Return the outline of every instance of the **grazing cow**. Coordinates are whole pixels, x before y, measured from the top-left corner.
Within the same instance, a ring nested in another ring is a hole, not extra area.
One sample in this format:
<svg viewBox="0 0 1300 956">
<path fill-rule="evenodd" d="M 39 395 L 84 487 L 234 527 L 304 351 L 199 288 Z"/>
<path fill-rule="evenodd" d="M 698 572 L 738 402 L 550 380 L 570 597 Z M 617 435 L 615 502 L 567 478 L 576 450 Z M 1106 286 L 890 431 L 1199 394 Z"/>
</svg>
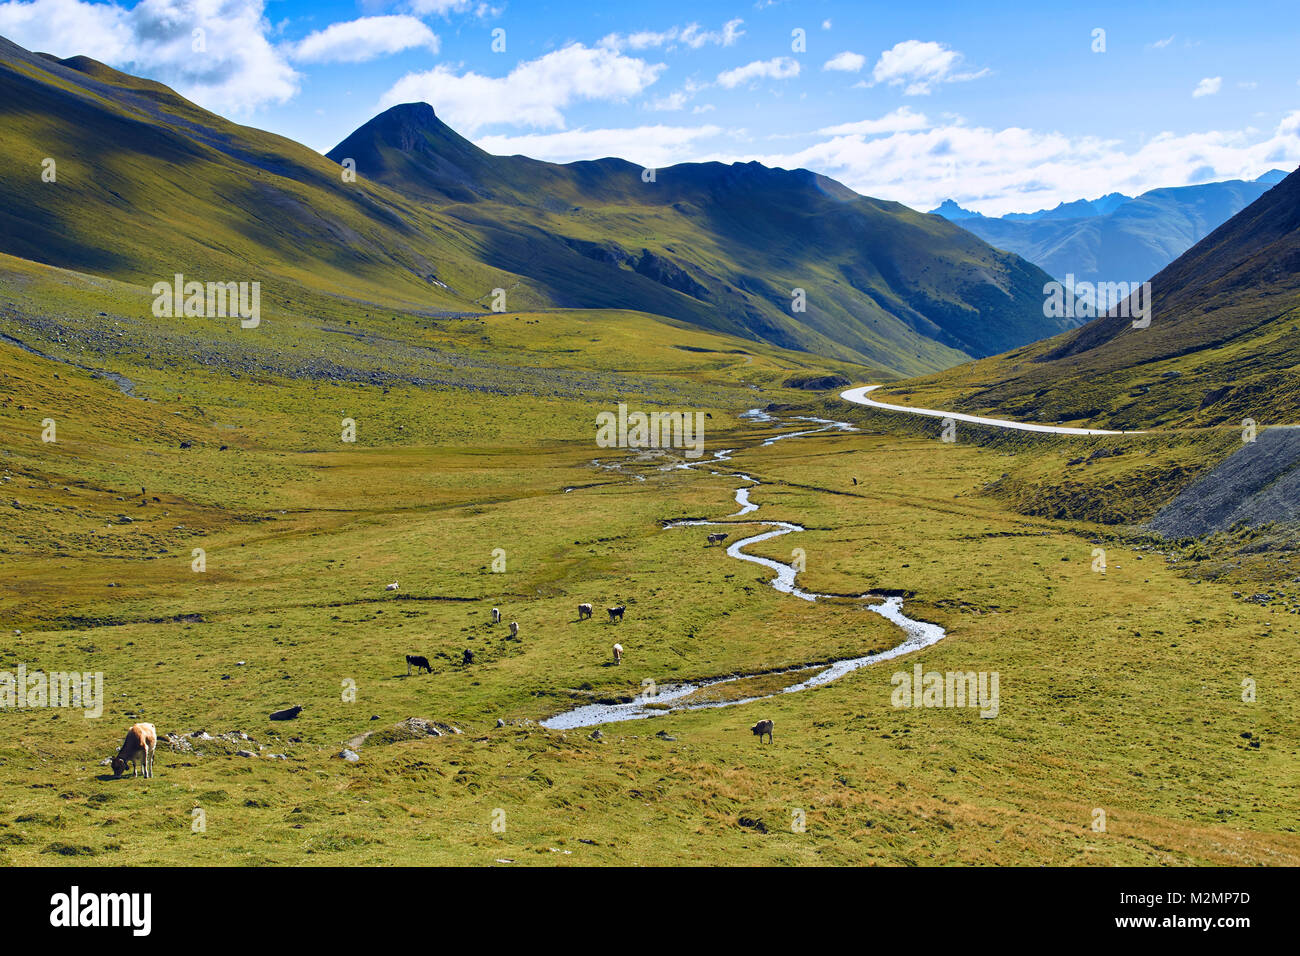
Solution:
<svg viewBox="0 0 1300 956">
<path fill-rule="evenodd" d="M 772 743 L 772 734 L 774 725 L 772 720 L 768 719 L 764 719 L 757 722 L 751 729 L 752 734 L 757 735 L 761 743 L 764 735 L 768 736 L 768 742 Z"/>
<path fill-rule="evenodd" d="M 398 582 L 394 582 L 386 585 L 385 591 L 398 591 Z"/>
<path fill-rule="evenodd" d="M 518 622 L 512 621 L 509 625 L 510 638 L 517 638 L 519 633 L 519 626 Z"/>
<path fill-rule="evenodd" d="M 465 649 L 463 652 L 462 663 L 467 666 L 473 663 L 474 659 L 473 652 L 469 649 Z"/>
<path fill-rule="evenodd" d="M 501 619 L 501 613 L 499 608 L 494 607 L 491 612 L 492 622 L 494 624 L 500 623 Z"/>
<path fill-rule="evenodd" d="M 730 534 L 726 532 L 718 532 L 716 533 L 710 533 L 707 538 L 707 543 L 712 544 L 719 543 L 725 540 Z"/>
<path fill-rule="evenodd" d="M 156 728 L 150 723 L 136 723 L 128 730 L 124 742 L 117 755 L 111 762 L 115 777 L 120 777 L 130 762 L 133 772 L 133 777 L 138 775 L 140 769 L 135 765 L 138 759 L 146 779 L 153 777 L 154 756 L 157 740 Z"/>
<path fill-rule="evenodd" d="M 624 650 L 621 644 L 615 643 L 613 647 L 614 662 L 616 665 L 620 664 L 624 653 Z"/>
<path fill-rule="evenodd" d="M 417 675 L 421 668 L 426 672 L 431 674 L 431 667 L 427 658 L 423 656 L 406 655 L 406 661 L 408 668 L 407 674 L 410 675 L 412 666 L 416 667 Z"/>
<path fill-rule="evenodd" d="M 593 606 L 588 603 L 578 604 L 578 614 L 579 620 L 590 619 L 593 614 Z"/>
<path fill-rule="evenodd" d="M 611 622 L 620 621 L 624 618 L 625 606 L 621 605 L 619 606 L 606 608 Z"/>
<path fill-rule="evenodd" d="M 282 710 L 274 712 L 269 715 L 270 720 L 280 721 L 296 719 L 303 709 L 301 705 L 295 705 L 295 706 Z"/>
</svg>

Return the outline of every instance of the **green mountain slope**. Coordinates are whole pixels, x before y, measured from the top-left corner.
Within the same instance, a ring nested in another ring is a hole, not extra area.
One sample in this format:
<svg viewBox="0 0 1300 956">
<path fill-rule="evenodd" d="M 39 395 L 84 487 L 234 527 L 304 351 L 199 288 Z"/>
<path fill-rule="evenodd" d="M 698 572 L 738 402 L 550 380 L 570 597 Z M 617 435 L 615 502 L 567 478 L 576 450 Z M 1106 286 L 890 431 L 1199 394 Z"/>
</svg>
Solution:
<svg viewBox="0 0 1300 956">
<path fill-rule="evenodd" d="M 912 369 L 950 364 L 964 356 L 985 355 L 1062 330 L 1068 322 L 1042 317 L 1042 273 L 1016 257 L 992 250 L 942 219 L 858 195 L 835 181 L 804 170 L 769 169 L 758 164 L 685 164 L 658 170 L 648 183 L 641 167 L 616 159 L 558 165 L 517 156 L 493 157 L 451 131 L 426 103 L 395 106 L 363 126 L 327 154 L 338 162 L 353 159 L 359 172 L 460 221 L 488 239 L 486 262 L 498 268 L 527 275 L 565 306 L 637 308 L 792 347 Z M 806 312 L 791 310 L 795 288 L 806 291 Z"/>
<path fill-rule="evenodd" d="M 507 310 L 594 308 L 639 311 L 742 338 L 881 368 L 882 374 L 922 374 L 1043 337 L 1069 326 L 1041 316 L 1041 271 L 939 219 L 864 197 L 811 172 L 711 164 L 660 169 L 656 183 L 644 183 L 639 168 L 615 159 L 559 166 L 519 157 L 491 157 L 443 126 L 427 105 L 394 108 L 368 124 L 345 143 L 361 174 L 351 178 L 334 162 L 292 141 L 209 114 L 160 84 L 123 74 L 85 57 L 60 60 L 0 41 L 0 253 L 146 287 L 179 273 L 199 281 L 260 281 L 264 308 L 295 315 L 334 299 L 403 310 L 461 313 L 487 311 L 502 288 Z M 806 312 L 791 309 L 795 288 L 806 290 Z"/>
<path fill-rule="evenodd" d="M 1300 172 L 1294 172 L 1194 246 L 1152 279 L 1151 323 L 1148 328 L 1134 328 L 1131 319 L 1114 313 L 1057 338 L 908 384 L 916 404 L 947 401 L 964 410 L 992 410 L 1009 417 L 1041 421 L 1087 421 L 1112 427 L 1133 428 L 1203 425 L 1240 425 L 1247 418 L 1260 425 L 1300 422 L 1300 391 L 1295 372 L 1300 363 Z"/>
</svg>

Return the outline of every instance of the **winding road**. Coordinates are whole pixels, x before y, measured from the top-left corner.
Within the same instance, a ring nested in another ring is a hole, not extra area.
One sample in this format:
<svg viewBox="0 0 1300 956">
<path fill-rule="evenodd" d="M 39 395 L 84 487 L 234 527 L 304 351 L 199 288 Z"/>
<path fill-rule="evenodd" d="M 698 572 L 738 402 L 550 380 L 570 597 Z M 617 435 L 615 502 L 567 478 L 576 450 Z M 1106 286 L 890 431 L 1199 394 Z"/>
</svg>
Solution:
<svg viewBox="0 0 1300 956">
<path fill-rule="evenodd" d="M 881 387 L 879 384 L 852 388 L 840 393 L 840 398 L 852 403 L 891 411 L 1015 430 L 1062 435 L 1088 435 L 1092 436 L 1109 435 L 1146 434 L 1142 431 L 1122 431 L 1046 425 L 977 416 L 940 410 L 919 408 L 883 403 L 867 397 L 869 393 Z"/>
</svg>

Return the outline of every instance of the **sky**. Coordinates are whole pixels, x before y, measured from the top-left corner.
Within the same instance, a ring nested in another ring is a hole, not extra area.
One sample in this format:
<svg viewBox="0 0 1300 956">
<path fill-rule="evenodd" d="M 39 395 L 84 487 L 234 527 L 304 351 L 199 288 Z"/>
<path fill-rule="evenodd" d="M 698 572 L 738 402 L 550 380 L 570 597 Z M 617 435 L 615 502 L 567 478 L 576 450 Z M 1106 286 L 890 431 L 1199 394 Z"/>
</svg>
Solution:
<svg viewBox="0 0 1300 956">
<path fill-rule="evenodd" d="M 1031 211 L 1078 199 L 1259 175 L 1300 165 L 1300 11 L 1295 0 L 1055 3 L 1048 0 L 995 2 L 722 0 L 576 3 L 481 0 L 0 0 L 0 34 L 24 47 L 61 56 L 85 55 L 167 84 L 205 108 L 325 152 L 377 113 L 400 102 L 428 101 L 444 122 L 485 149 L 561 162 L 617 156 L 655 169 L 686 161 L 749 161 L 826 173 L 861 193 L 927 210 L 947 198 L 987 215 Z"/>
</svg>

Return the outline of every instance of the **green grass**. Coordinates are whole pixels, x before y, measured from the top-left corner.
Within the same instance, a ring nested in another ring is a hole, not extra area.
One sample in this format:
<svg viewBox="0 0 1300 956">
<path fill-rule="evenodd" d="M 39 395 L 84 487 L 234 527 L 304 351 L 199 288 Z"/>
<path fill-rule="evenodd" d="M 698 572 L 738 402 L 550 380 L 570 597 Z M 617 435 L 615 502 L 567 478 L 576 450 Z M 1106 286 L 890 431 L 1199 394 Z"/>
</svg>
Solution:
<svg viewBox="0 0 1300 956">
<path fill-rule="evenodd" d="M 349 318 L 286 314 L 275 336 L 236 340 L 210 324 L 178 320 L 148 331 L 128 324 L 137 287 L 91 283 L 9 260 L 0 299 L 11 308 L 4 331 L 59 358 L 114 370 L 135 382 L 136 399 L 83 370 L 0 344 L 4 539 L 0 549 L 0 668 L 103 670 L 107 705 L 99 721 L 65 710 L 2 712 L 0 862 L 7 864 L 554 864 L 1297 864 L 1297 617 L 1232 597 L 1238 581 L 1195 573 L 1208 565 L 1179 550 L 1157 551 L 1121 524 L 1051 514 L 1035 505 L 1063 472 L 1101 489 L 1131 468 L 1191 466 L 1214 449 L 1194 436 L 1162 453 L 1154 443 L 1072 470 L 1061 459 L 1098 443 L 987 438 L 943 444 L 921 424 L 778 388 L 810 359 L 626 312 L 542 313 L 435 322 L 406 312 L 356 317 L 344 348 L 323 328 Z M 804 602 L 772 591 L 765 571 L 704 546 L 704 529 L 661 530 L 672 519 L 731 515 L 735 481 L 594 447 L 594 413 L 617 403 L 710 411 L 708 448 L 736 447 L 734 467 L 760 479 L 758 518 L 796 521 L 809 529 L 750 548 L 783 561 L 805 549 L 801 587 L 830 593 L 903 590 L 909 615 L 945 625 L 950 636 L 926 652 L 859 671 L 820 689 L 749 704 L 563 733 L 540 729 L 538 720 L 588 701 L 631 697 L 643 683 L 761 672 L 892 647 L 898 630 L 856 601 Z M 892 708 L 890 676 L 917 661 L 927 669 L 999 671 L 1001 712 Z M 202 754 L 159 750 L 156 778 L 113 780 L 100 763 L 139 718 L 166 732 L 248 733 L 243 739 L 190 742 Z M 864 430 L 757 446 L 768 431 L 735 415 L 769 400 L 856 421 Z M 294 351 L 330 354 L 383 380 L 315 380 L 292 362 Z M 408 740 L 391 728 L 412 715 L 457 726 L 460 735 Z M 576 620 L 576 603 L 628 604 L 624 624 Z M 747 728 L 761 716 L 776 721 L 776 742 L 760 746 Z M 518 641 L 488 623 L 492 606 L 522 626 Z M 336 757 L 346 742 L 373 730 L 355 765 Z M 406 677 L 405 653 L 428 655 L 433 674 Z M 305 708 L 294 723 L 269 723 L 267 714 L 291 703 Z M 53 334 L 84 322 L 124 336 Z M 358 442 L 338 441 L 343 414 L 358 419 Z M 58 444 L 39 441 L 44 417 L 59 422 Z M 1108 549 L 1107 574 L 1091 571 L 1096 546 Z M 1258 702 L 1242 703 L 1244 678 L 1257 680 Z M 192 548 L 206 549 L 207 571 L 191 571 Z M 615 639 L 628 650 L 622 667 L 608 665 Z M 1094 808 L 1106 810 L 1107 832 L 1091 830 Z M 493 549 L 505 549 L 506 571 L 492 572 Z M 626 456 L 622 473 L 590 464 Z"/>
</svg>

